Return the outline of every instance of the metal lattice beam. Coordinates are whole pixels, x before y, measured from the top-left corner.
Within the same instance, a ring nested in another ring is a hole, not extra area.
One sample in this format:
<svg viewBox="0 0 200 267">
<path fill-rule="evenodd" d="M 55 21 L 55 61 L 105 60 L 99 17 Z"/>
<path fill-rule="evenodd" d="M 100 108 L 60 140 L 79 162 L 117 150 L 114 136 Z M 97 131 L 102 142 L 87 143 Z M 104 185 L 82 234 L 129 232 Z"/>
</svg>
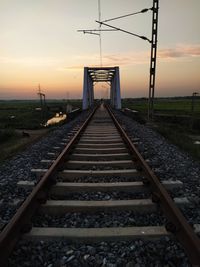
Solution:
<svg viewBox="0 0 200 267">
<path fill-rule="evenodd" d="M 112 81 L 113 78 L 115 73 L 115 70 L 111 68 L 107 68 L 101 67 L 103 68 L 89 68 L 88 71 L 89 75 L 91 78 L 93 82 L 107 82 Z"/>
<path fill-rule="evenodd" d="M 153 119 L 154 111 L 154 102 L 155 84 L 156 68 L 156 64 L 157 46 L 157 42 L 158 24 L 158 14 L 159 4 L 159 0 L 153 0 L 153 5 L 152 12 L 153 10 L 152 17 L 152 31 L 151 50 L 150 69 L 149 89 L 148 110 L 148 120 L 149 120 Z"/>
</svg>

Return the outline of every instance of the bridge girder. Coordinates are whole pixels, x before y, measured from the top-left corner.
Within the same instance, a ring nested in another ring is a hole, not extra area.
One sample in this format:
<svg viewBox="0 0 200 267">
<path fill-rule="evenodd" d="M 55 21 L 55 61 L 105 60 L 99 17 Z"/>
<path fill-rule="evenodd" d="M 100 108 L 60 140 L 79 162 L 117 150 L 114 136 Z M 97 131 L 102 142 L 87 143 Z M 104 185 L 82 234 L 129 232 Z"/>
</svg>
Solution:
<svg viewBox="0 0 200 267">
<path fill-rule="evenodd" d="M 121 99 L 120 86 L 120 82 L 119 67 L 117 66 L 115 67 L 84 67 L 84 71 L 83 92 L 83 110 L 90 108 L 93 105 L 94 101 L 94 83 L 101 82 L 105 82 L 110 83 L 110 99 L 112 107 L 116 109 L 121 109 Z"/>
</svg>

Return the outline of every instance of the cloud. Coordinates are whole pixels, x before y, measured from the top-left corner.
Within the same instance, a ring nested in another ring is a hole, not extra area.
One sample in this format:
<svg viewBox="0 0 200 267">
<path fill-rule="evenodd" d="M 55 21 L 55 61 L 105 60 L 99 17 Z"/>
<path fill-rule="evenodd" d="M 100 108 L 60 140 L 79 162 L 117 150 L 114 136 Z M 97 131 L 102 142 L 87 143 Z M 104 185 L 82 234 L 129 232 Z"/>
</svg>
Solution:
<svg viewBox="0 0 200 267">
<path fill-rule="evenodd" d="M 200 55 L 200 45 L 180 45 L 174 48 L 164 49 L 159 50 L 158 53 L 158 57 L 161 59 L 174 59 L 178 58 L 195 57 L 199 57 Z"/>
<path fill-rule="evenodd" d="M 120 55 L 114 54 L 108 55 L 104 55 L 103 60 L 105 63 L 122 65 L 132 65 L 145 64 L 149 64 L 150 54 L 150 50 L 146 50 L 148 51 L 133 52 L 121 53 Z M 159 46 L 158 49 L 158 59 L 163 61 L 167 61 L 170 59 L 178 60 L 181 58 L 183 58 L 200 57 L 200 45 L 179 45 L 174 48 L 159 49 Z"/>
<path fill-rule="evenodd" d="M 138 65 L 144 65 L 149 64 L 150 60 L 150 49 L 145 51 L 133 51 L 125 52 L 118 54 L 103 54 L 103 66 L 107 67 L 112 66 L 120 66 L 122 67 Z M 174 48 L 158 49 L 158 60 L 162 62 L 169 62 L 189 59 L 196 57 L 200 57 L 200 45 L 179 45 Z M 99 54 L 86 54 L 80 55 L 75 57 L 75 62 L 79 62 L 77 64 L 69 66 L 62 67 L 57 69 L 57 71 L 83 70 L 84 66 L 94 67 L 98 67 L 100 65 L 95 63 L 99 61 Z"/>
<path fill-rule="evenodd" d="M 146 52 L 127 52 L 119 54 L 104 54 L 102 59 L 103 63 L 103 66 L 107 67 L 118 66 L 126 66 L 138 64 L 144 64 L 149 63 L 149 52 L 144 51 Z M 85 62 L 81 64 L 78 64 L 80 63 L 74 65 L 59 67 L 61 68 L 57 68 L 57 72 L 58 71 L 83 70 L 84 66 L 94 67 L 98 67 L 101 65 L 96 63 L 100 61 L 99 58 L 99 54 L 90 54 L 86 55 L 80 56 L 75 59 L 76 62 Z"/>
<path fill-rule="evenodd" d="M 110 65 L 129 66 L 134 65 L 146 64 L 149 63 L 149 59 L 150 51 L 143 51 L 139 52 L 130 52 L 124 53 L 120 55 L 115 54 L 107 55 L 104 56 L 103 61 L 109 65 Z"/>
</svg>

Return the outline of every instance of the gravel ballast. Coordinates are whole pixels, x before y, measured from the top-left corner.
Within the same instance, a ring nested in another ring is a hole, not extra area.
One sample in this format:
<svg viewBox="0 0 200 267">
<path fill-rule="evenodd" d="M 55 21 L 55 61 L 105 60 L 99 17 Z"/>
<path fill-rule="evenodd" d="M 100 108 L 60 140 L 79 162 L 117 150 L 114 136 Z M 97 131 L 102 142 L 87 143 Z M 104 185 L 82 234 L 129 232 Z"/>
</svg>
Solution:
<svg viewBox="0 0 200 267">
<path fill-rule="evenodd" d="M 190 266 L 188 259 L 178 243 L 168 238 L 163 238 L 162 240 L 153 242 L 139 240 L 128 242 L 101 242 L 89 244 L 72 244 L 62 241 L 51 242 L 43 241 L 31 243 L 21 240 L 16 247 L 10 259 L 10 267 L 27 266 L 40 266 L 55 267 L 82 266 L 133 267 L 147 267 L 152 266 L 163 267 L 173 267 L 178 266 L 183 267 Z M 194 223 L 200 223 L 200 183 L 199 181 L 200 165 L 189 156 L 181 151 L 175 146 L 167 142 L 164 137 L 145 125 L 141 125 L 116 110 L 115 114 L 131 138 L 140 138 L 138 148 L 144 158 L 149 160 L 149 164 L 161 180 L 181 180 L 184 184 L 183 188 L 178 190 L 178 195 L 187 197 L 190 201 L 190 207 L 186 207 L 182 210 L 189 222 Z M 52 151 L 51 147 L 56 145 L 63 138 L 65 138 L 68 132 L 85 118 L 87 114 L 85 113 L 68 124 L 61 127 L 44 138 L 23 152 L 19 154 L 0 168 L 1 197 L 2 201 L 1 206 L 1 225 L 5 224 L 9 220 L 16 210 L 16 206 L 9 205 L 14 200 L 19 200 L 17 204 L 19 206 L 21 202 L 27 195 L 29 191 L 16 188 L 16 183 L 21 180 L 35 180 L 35 176 L 30 171 L 31 168 L 39 168 L 43 166 L 40 162 L 41 159 L 47 159 L 46 153 Z M 110 227 L 124 225 L 133 226 L 138 221 L 144 226 L 145 220 L 152 223 L 157 221 L 158 225 L 163 223 L 165 219 L 161 216 L 156 218 L 156 214 L 138 217 L 130 211 L 118 213 L 101 213 L 93 215 L 82 215 L 81 213 L 71 214 L 67 214 L 58 218 L 47 216 L 39 216 L 36 220 L 35 224 L 39 226 L 40 222 L 44 221 L 44 226 L 49 225 L 58 226 L 61 220 L 65 227 L 92 227 Z M 78 178 L 77 181 L 88 182 L 97 182 L 100 180 L 93 177 Z M 92 195 L 93 199 L 104 199 L 107 197 L 106 193 Z M 89 199 L 89 194 L 82 196 L 78 194 L 73 197 L 81 199 Z M 123 181 L 123 179 L 115 177 L 113 181 Z M 107 176 L 100 181 L 110 181 Z M 118 198 L 118 195 L 113 195 L 109 193 L 110 197 Z"/>
<path fill-rule="evenodd" d="M 116 111 L 114 113 L 121 124 L 122 124 L 124 129 L 131 138 L 139 138 L 140 141 L 137 148 L 145 159 L 148 159 L 148 163 L 158 177 L 162 180 L 179 180 L 183 182 L 183 186 L 182 189 L 176 190 L 173 196 L 175 195 L 177 190 L 177 196 L 187 197 L 190 202 L 190 206 L 182 209 L 185 217 L 189 219 L 190 223 L 200 224 L 200 164 L 194 160 L 188 154 L 183 152 L 176 146 L 170 143 L 162 136 L 154 130 L 147 126 L 138 123 L 132 119 L 126 116 L 122 112 Z"/>
<path fill-rule="evenodd" d="M 132 242 L 101 242 L 94 244 L 71 244 L 62 241 L 58 242 L 44 242 L 44 241 L 26 244 L 28 242 L 21 241 L 15 250 L 10 260 L 10 267 L 23 266 L 30 267 L 28 266 L 41 267 L 39 266 L 48 267 L 77 267 L 81 266 L 88 267 L 88 266 L 95 267 L 142 267 L 146 266 L 151 267 L 188 267 L 190 266 L 180 246 L 172 240 L 168 238 L 164 238 L 158 242 L 151 242 L 139 240 Z M 30 261 L 35 263 L 30 266 Z"/>
<path fill-rule="evenodd" d="M 63 138 L 67 138 L 68 133 L 75 127 L 83 123 L 85 119 L 88 115 L 88 112 L 84 112 L 73 120 L 64 125 L 57 128 L 49 133 L 47 137 L 42 137 L 39 141 L 32 145 L 24 151 L 18 154 L 10 160 L 0 167 L 0 211 L 0 229 L 9 221 L 25 198 L 30 192 L 30 190 L 26 190 L 17 187 L 17 182 L 23 180 L 35 181 L 35 175 L 31 171 L 32 168 L 44 168 L 44 165 L 39 162 L 43 159 L 49 159 L 47 153 L 54 151 L 53 147 L 61 142 Z M 61 152 L 63 148 L 56 153 Z"/>
<path fill-rule="evenodd" d="M 66 228 L 70 227 L 85 228 L 91 228 L 114 227 L 119 227 L 142 226 L 157 226 L 162 225 L 166 223 L 166 219 L 160 212 L 143 214 L 135 212 L 129 211 L 115 211 L 111 212 L 97 212 L 93 214 L 83 213 L 67 213 L 61 216 L 52 216 L 45 214 L 35 216 L 33 223 L 35 227 L 40 227 L 42 224 L 42 227 L 58 227 L 61 225 Z"/>
</svg>

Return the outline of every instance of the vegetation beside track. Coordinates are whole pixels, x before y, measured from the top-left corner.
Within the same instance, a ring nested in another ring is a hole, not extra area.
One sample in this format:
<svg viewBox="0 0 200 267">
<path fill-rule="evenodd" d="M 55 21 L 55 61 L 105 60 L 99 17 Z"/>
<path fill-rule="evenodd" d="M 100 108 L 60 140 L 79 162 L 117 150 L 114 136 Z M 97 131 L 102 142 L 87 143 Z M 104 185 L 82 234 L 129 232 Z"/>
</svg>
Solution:
<svg viewBox="0 0 200 267">
<path fill-rule="evenodd" d="M 166 114 L 168 113 L 176 115 L 191 115 L 192 105 L 192 97 L 174 97 L 170 98 L 155 98 L 154 105 L 155 114 L 156 113 L 162 113 Z M 122 100 L 122 108 L 129 108 L 134 110 L 138 110 L 140 112 L 144 115 L 148 114 L 147 113 L 148 105 L 148 99 L 146 98 L 127 98 Z M 196 97 L 194 105 L 194 113 L 196 116 L 200 116 L 200 97 Z"/>
<path fill-rule="evenodd" d="M 15 129 L 39 129 L 43 128 L 42 123 L 44 123 L 44 118 L 41 110 L 37 110 L 40 106 L 40 102 L 37 100 L 9 100 L 5 101 L 1 100 L 0 103 L 0 129 L 12 128 Z M 47 120 L 52 117 L 55 116 L 56 112 L 61 111 L 65 113 L 67 104 L 69 103 L 71 105 L 75 108 L 81 107 L 81 100 L 71 100 L 68 102 L 65 100 L 46 100 L 46 106 L 45 119 Z"/>
<path fill-rule="evenodd" d="M 196 159 L 200 160 L 200 145 L 195 145 L 193 142 L 200 139 L 200 97 L 195 98 L 195 102 L 193 116 L 191 116 L 192 98 L 190 97 L 176 97 L 172 98 L 155 98 L 155 114 L 172 115 L 165 118 L 165 116 L 155 120 L 152 126 L 155 129 L 171 142 L 190 154 Z M 25 143 L 29 143 L 28 138 L 22 138 L 22 132 L 14 130 L 17 129 L 21 129 L 38 130 L 44 128 L 41 125 L 42 120 L 41 111 L 35 109 L 41 106 L 38 100 L 14 100 L 10 101 L 0 101 L 0 148 L 3 152 L 0 156 L 0 161 L 8 157 L 26 145 Z M 146 117 L 148 105 L 148 101 L 147 98 L 140 98 L 136 99 L 122 99 L 122 108 L 128 108 L 139 111 L 140 117 L 140 122 L 147 119 Z M 48 111 L 46 115 L 46 120 L 54 116 L 57 111 L 62 110 L 67 104 L 66 100 L 47 100 Z M 75 108 L 81 107 L 81 100 L 70 100 L 70 104 Z M 183 116 L 181 120 L 177 117 L 174 121 L 172 120 L 173 116 Z"/>
<path fill-rule="evenodd" d="M 18 152 L 23 151 L 28 145 L 32 144 L 43 136 L 49 132 L 49 129 L 44 129 L 28 131 L 26 132 L 29 133 L 30 137 L 23 137 L 21 131 L 19 130 L 10 129 L 8 130 L 0 130 L 0 150 L 1 150 L 0 157 L 0 165 L 7 159 L 8 159 L 13 156 Z"/>
<path fill-rule="evenodd" d="M 200 161 L 200 145 L 194 144 L 194 142 L 200 140 L 200 135 L 196 135 L 196 132 L 193 132 L 193 131 L 180 126 L 180 125 L 169 124 L 167 123 L 161 123 L 157 122 L 153 124 L 153 128 L 157 131 L 167 139 L 173 144 L 177 145 L 180 149 L 186 152 L 192 156 L 196 160 Z"/>
<path fill-rule="evenodd" d="M 150 126 L 161 134 L 166 138 L 172 143 L 176 145 L 182 150 L 188 153 L 193 157 L 199 161 L 200 161 L 200 145 L 194 144 L 195 141 L 200 141 L 200 97 L 196 97 L 194 105 L 194 111 L 192 112 L 192 97 L 175 97 L 173 98 L 159 98 L 155 99 L 155 115 L 156 115 L 153 123 L 150 124 Z M 138 99 L 123 99 L 121 107 L 139 111 L 139 119 L 147 120 L 147 116 L 148 100 L 145 98 Z M 161 113 L 161 116 L 157 115 Z"/>
<path fill-rule="evenodd" d="M 37 100 L 0 100 L 0 147 L 1 151 L 0 158 L 0 164 L 6 159 L 12 156 L 17 152 L 21 151 L 28 145 L 34 142 L 49 131 L 49 128 L 46 128 L 43 126 L 44 122 L 44 117 L 41 111 L 36 109 L 40 107 L 40 102 Z M 81 100 L 71 100 L 68 102 L 65 100 L 47 100 L 46 111 L 45 116 L 45 120 L 55 116 L 56 113 L 60 111 L 65 112 L 67 104 L 71 104 L 73 108 L 77 108 L 81 107 Z M 31 136 L 29 137 L 23 136 L 23 130 Z M 51 126 L 51 130 L 53 128 L 56 126 Z M 63 123 L 57 124 L 59 125 Z"/>
</svg>

